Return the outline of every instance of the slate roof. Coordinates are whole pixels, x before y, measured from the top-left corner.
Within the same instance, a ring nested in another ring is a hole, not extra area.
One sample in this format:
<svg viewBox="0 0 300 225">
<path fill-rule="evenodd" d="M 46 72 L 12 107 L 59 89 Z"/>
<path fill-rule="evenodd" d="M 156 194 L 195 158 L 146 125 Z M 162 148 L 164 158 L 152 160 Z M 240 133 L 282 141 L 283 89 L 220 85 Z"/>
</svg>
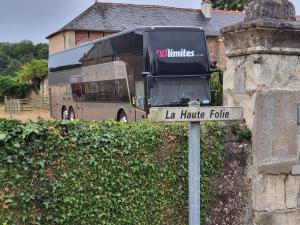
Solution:
<svg viewBox="0 0 300 225">
<path fill-rule="evenodd" d="M 212 18 L 210 19 L 205 18 L 200 9 L 190 9 L 153 5 L 141 5 L 97 2 L 69 23 L 56 32 L 48 36 L 48 38 L 62 31 L 69 30 L 85 30 L 92 31 L 115 32 L 140 26 L 185 26 L 202 27 L 205 31 L 207 36 L 220 36 L 220 30 L 225 27 L 231 25 L 244 21 L 244 14 L 240 12 L 224 11 L 216 10 L 212 12 Z"/>
</svg>

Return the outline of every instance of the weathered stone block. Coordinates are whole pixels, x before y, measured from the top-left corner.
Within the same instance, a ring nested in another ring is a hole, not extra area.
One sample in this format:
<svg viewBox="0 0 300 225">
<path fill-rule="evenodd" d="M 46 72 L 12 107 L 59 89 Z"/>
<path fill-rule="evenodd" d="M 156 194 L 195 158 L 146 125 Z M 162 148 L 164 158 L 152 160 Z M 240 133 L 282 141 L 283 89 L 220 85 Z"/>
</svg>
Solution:
<svg viewBox="0 0 300 225">
<path fill-rule="evenodd" d="M 257 213 L 255 216 L 255 225 L 299 225 L 300 223 L 300 210 L 290 210 L 292 211 L 277 212 L 269 213 L 265 212 Z"/>
<path fill-rule="evenodd" d="M 296 56 L 299 55 L 300 47 L 300 42 L 298 41 L 300 37 L 300 31 L 299 33 L 300 24 L 297 22 L 290 22 L 271 20 L 266 21 L 262 20 L 258 20 L 258 21 L 246 23 L 241 23 L 232 27 L 228 27 L 223 30 L 224 41 L 226 48 L 226 54 L 229 58 L 234 57 L 240 56 L 244 56 L 256 54 L 263 54 L 286 55 L 292 55 Z"/>
<path fill-rule="evenodd" d="M 234 90 L 236 94 L 244 94 L 246 91 L 246 80 L 245 67 L 241 66 L 237 68 L 236 69 L 234 79 Z"/>
<path fill-rule="evenodd" d="M 255 112 L 254 105 L 256 94 L 257 93 L 262 90 L 300 90 L 300 57 L 298 56 L 256 54 L 240 57 L 230 58 L 228 61 L 228 68 L 224 75 L 224 84 L 223 88 L 224 94 L 224 105 L 236 105 L 244 108 L 245 118 L 248 126 L 251 130 Z"/>
<path fill-rule="evenodd" d="M 286 181 L 286 204 L 287 208 L 291 209 L 296 208 L 300 208 L 300 176 L 293 176 L 289 175 Z"/>
<path fill-rule="evenodd" d="M 224 74 L 223 83 L 223 90 L 233 90 L 235 87 L 235 78 L 234 78 L 237 73 L 236 68 L 243 63 L 244 60 L 241 58 L 237 58 L 233 60 L 227 60 L 227 66 L 226 70 Z"/>
<path fill-rule="evenodd" d="M 257 94 L 255 106 L 255 117 L 253 127 L 253 150 L 257 160 L 258 170 L 261 172 L 276 174 L 285 173 L 290 173 L 292 170 L 292 166 L 296 164 L 299 160 L 299 152 L 300 148 L 299 143 L 299 138 L 297 120 L 297 106 L 300 102 L 300 91 L 288 91 L 273 90 L 269 91 L 262 91 Z"/>
<path fill-rule="evenodd" d="M 254 107 L 256 98 L 256 94 L 252 92 L 247 92 L 244 94 L 238 94 L 233 91 L 235 90 L 228 90 L 223 92 L 223 105 L 226 106 L 236 106 L 243 107 L 243 115 L 246 121 L 247 125 L 249 129 L 252 129 L 253 120 L 254 114 L 255 116 Z"/>
<path fill-rule="evenodd" d="M 248 90 L 259 91 L 265 89 L 300 89 L 300 56 L 272 55 L 252 55 L 247 57 L 245 64 L 246 84 L 246 89 Z"/>
<path fill-rule="evenodd" d="M 245 21 L 249 21 L 258 19 L 259 18 L 260 18 L 282 19 L 295 21 L 296 19 L 296 13 L 295 8 L 292 3 L 287 0 L 259 0 L 261 1 L 253 0 L 249 0 L 248 4 L 246 8 L 246 17 Z"/>
<path fill-rule="evenodd" d="M 254 192 L 255 198 L 255 210 L 258 211 L 270 211 L 274 210 L 285 209 L 286 208 L 285 203 L 285 183 L 284 183 L 286 176 L 284 175 L 264 175 L 260 174 L 255 181 L 255 188 Z"/>
<path fill-rule="evenodd" d="M 292 168 L 292 175 L 300 175 L 300 164 L 298 165 L 294 165 Z"/>
</svg>

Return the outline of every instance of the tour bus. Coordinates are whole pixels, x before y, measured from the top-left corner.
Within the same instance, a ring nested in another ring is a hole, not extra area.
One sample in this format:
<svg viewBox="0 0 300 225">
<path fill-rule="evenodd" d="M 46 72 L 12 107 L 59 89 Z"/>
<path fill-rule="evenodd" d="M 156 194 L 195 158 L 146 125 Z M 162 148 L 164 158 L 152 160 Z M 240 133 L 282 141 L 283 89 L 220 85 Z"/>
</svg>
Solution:
<svg viewBox="0 0 300 225">
<path fill-rule="evenodd" d="M 211 104 L 210 78 L 211 74 L 205 33 L 202 28 L 194 27 L 141 27 L 128 30 L 90 42 L 53 54 L 49 55 L 49 82 L 51 113 L 52 118 L 61 119 L 72 119 L 96 120 L 113 119 L 126 122 L 146 118 L 151 107 L 170 107 L 187 106 L 189 101 L 198 101 L 203 105 Z"/>
</svg>

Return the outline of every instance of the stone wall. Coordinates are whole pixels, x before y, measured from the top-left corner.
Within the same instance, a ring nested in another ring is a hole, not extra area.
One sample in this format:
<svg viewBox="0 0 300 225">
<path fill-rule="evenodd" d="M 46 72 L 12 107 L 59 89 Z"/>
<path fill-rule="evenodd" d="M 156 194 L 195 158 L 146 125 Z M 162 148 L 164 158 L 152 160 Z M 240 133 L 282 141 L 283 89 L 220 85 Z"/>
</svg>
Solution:
<svg viewBox="0 0 300 225">
<path fill-rule="evenodd" d="M 300 176 L 294 176 L 289 174 L 275 175 L 263 174 L 259 174 L 257 178 L 254 182 L 254 196 L 255 216 L 254 220 L 256 225 L 296 225 L 300 224 L 300 210 L 299 212 L 300 204 Z"/>
<path fill-rule="evenodd" d="M 243 107 L 245 120 L 248 126 L 252 131 L 252 163 L 248 168 L 248 176 L 251 181 L 251 194 L 254 219 L 252 225 L 300 225 L 300 148 L 300 127 L 297 121 L 297 111 L 300 101 L 300 23 L 295 21 L 293 4 L 286 0 L 250 0 L 246 12 L 247 16 L 245 22 L 225 29 L 223 31 L 227 57 L 227 69 L 224 75 L 224 105 Z"/>
</svg>

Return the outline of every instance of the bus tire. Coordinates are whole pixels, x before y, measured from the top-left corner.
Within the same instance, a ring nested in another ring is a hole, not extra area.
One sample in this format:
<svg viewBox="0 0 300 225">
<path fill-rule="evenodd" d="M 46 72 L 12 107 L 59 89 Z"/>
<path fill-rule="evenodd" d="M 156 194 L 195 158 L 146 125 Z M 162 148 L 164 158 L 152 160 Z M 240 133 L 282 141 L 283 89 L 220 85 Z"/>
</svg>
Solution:
<svg viewBox="0 0 300 225">
<path fill-rule="evenodd" d="M 61 119 L 64 120 L 68 120 L 69 118 L 69 113 L 66 107 L 64 105 L 62 108 L 61 115 Z"/>
<path fill-rule="evenodd" d="M 129 122 L 128 121 L 128 118 L 124 110 L 120 110 L 118 114 L 117 120 L 120 122 L 125 123 Z"/>
<path fill-rule="evenodd" d="M 73 108 L 72 105 L 69 109 L 68 114 L 69 120 L 72 121 L 76 119 L 75 113 Z"/>
</svg>

